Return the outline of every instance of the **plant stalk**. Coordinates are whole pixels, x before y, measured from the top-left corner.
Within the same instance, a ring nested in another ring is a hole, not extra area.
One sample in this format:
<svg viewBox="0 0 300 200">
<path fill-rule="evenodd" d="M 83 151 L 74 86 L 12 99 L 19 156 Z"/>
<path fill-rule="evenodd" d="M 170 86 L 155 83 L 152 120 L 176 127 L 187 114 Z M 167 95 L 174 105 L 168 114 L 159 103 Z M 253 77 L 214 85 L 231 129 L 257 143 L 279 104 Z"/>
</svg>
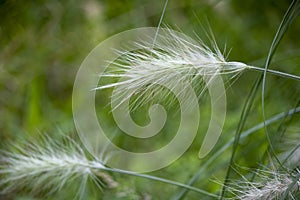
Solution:
<svg viewBox="0 0 300 200">
<path fill-rule="evenodd" d="M 275 75 L 287 78 L 290 78 L 295 80 L 300 81 L 300 76 L 295 75 L 282 72 L 274 70 L 268 69 L 266 69 L 267 72 Z M 261 68 L 253 66 L 248 66 L 249 69 L 252 70 L 263 72 L 266 70 L 263 68 Z"/>
</svg>

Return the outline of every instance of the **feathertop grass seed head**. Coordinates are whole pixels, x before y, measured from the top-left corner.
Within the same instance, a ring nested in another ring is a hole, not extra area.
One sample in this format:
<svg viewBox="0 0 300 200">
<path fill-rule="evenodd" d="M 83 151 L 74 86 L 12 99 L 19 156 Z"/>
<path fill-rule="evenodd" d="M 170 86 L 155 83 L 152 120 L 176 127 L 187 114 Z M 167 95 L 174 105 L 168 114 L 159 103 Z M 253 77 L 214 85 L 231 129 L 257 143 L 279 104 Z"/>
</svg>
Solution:
<svg viewBox="0 0 300 200">
<path fill-rule="evenodd" d="M 287 173 L 287 172 L 267 171 L 260 170 L 257 174 L 258 182 L 253 181 L 249 181 L 245 179 L 241 182 L 237 183 L 237 182 L 234 183 L 232 188 L 230 188 L 237 198 L 243 200 L 261 200 L 282 199 L 286 194 L 286 198 L 295 199 L 294 195 L 299 193 L 300 189 L 300 171 L 296 169 L 296 172 Z"/>
<path fill-rule="evenodd" d="M 192 84 L 194 80 L 201 78 L 206 82 L 200 92 L 201 95 L 204 89 L 212 82 L 215 76 L 225 74 L 235 75 L 249 66 L 240 62 L 227 62 L 217 45 L 213 37 L 211 41 L 213 48 L 209 48 L 201 39 L 197 42 L 181 33 L 176 32 L 169 29 L 163 29 L 162 34 L 159 34 L 154 44 L 147 42 L 141 42 L 135 44 L 139 50 L 134 52 L 118 51 L 122 58 L 114 62 L 114 68 L 101 76 L 119 78 L 118 82 L 107 84 L 100 86 L 95 89 L 102 89 L 116 87 L 114 93 L 117 99 L 121 99 L 124 101 L 133 95 L 138 94 L 137 102 L 141 105 L 148 102 L 155 96 L 166 99 L 172 91 L 173 88 L 180 88 L 181 95 L 186 95 L 184 89 L 187 84 Z M 171 90 L 164 93 L 162 85 Z"/>
<path fill-rule="evenodd" d="M 63 145 L 55 143 L 49 138 L 48 138 L 44 145 L 39 146 L 32 143 L 26 146 L 27 147 L 16 146 L 17 152 L 10 152 L 6 151 L 2 152 L 1 157 L 0 174 L 3 178 L 0 181 L 0 187 L 3 188 L 2 193 L 6 193 L 12 191 L 25 187 L 29 187 L 33 190 L 49 191 L 51 193 L 61 189 L 68 181 L 81 177 L 85 181 L 87 177 L 96 178 L 92 169 L 103 169 L 106 167 L 100 162 L 90 162 L 86 157 L 83 151 L 79 146 L 72 142 L 68 145 Z"/>
<path fill-rule="evenodd" d="M 0 155 L 0 177 L 1 175 L 0 186 L 1 189 L 0 194 L 6 194 L 17 191 L 21 191 L 25 188 L 33 192 L 46 192 L 49 194 L 58 191 L 68 184 L 66 183 L 73 182 L 77 177 L 80 181 L 80 187 L 76 195 L 79 195 L 79 199 L 82 199 L 84 193 L 88 178 L 91 178 L 96 185 L 102 190 L 102 187 L 111 188 L 116 188 L 119 184 L 107 173 L 110 172 L 145 178 L 189 189 L 196 192 L 214 197 L 218 196 L 203 190 L 171 180 L 139 173 L 113 168 L 106 167 L 102 161 L 94 157 L 89 159 L 85 156 L 85 152 L 81 148 L 78 143 L 69 138 L 66 144 L 57 143 L 47 137 L 43 144 L 39 145 L 31 143 L 25 146 L 14 146 L 18 151 L 2 151 Z"/>
</svg>

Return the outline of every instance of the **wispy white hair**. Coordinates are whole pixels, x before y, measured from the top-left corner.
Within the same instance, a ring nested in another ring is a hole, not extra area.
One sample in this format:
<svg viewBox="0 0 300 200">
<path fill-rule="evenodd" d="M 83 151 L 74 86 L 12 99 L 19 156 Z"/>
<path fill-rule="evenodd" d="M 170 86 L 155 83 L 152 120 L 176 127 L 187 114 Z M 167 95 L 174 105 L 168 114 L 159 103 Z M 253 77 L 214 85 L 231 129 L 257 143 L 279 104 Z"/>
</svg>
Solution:
<svg viewBox="0 0 300 200">
<path fill-rule="evenodd" d="M 116 97 L 124 101 L 129 99 L 133 95 L 138 94 L 136 101 L 140 106 L 148 101 L 155 96 L 159 96 L 159 98 L 167 98 L 173 88 L 179 87 L 183 88 L 182 95 L 185 95 L 184 90 L 184 85 L 188 84 L 192 84 L 195 79 L 199 80 L 200 76 L 205 82 L 204 87 L 201 91 L 205 89 L 205 85 L 209 84 L 216 75 L 225 74 L 230 74 L 234 75 L 248 67 L 246 64 L 239 62 L 227 62 L 217 45 L 213 37 L 212 42 L 212 49 L 206 45 L 199 38 L 197 42 L 186 36 L 181 33 L 176 32 L 169 29 L 164 29 L 164 34 L 159 35 L 155 44 L 147 42 L 142 42 L 135 44 L 139 50 L 134 52 L 119 51 L 121 59 L 113 63 L 115 67 L 102 76 L 120 78 L 118 82 L 101 85 L 95 89 L 102 89 L 116 87 L 114 92 Z M 164 87 L 169 88 L 169 91 L 163 93 Z"/>
</svg>

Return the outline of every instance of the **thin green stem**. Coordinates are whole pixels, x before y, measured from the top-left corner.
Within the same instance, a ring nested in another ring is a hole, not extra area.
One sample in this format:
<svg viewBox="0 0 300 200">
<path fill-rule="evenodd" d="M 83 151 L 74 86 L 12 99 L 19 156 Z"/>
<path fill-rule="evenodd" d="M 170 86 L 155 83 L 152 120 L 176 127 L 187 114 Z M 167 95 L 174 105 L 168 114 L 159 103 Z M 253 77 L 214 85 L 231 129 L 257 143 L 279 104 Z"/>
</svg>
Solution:
<svg viewBox="0 0 300 200">
<path fill-rule="evenodd" d="M 124 174 L 133 176 L 145 178 L 161 182 L 177 186 L 190 190 L 196 192 L 200 193 L 204 195 L 212 197 L 217 199 L 219 196 L 208 192 L 204 190 L 188 185 L 174 181 L 158 177 L 145 174 L 141 174 L 134 172 L 120 169 L 104 167 L 97 167 L 97 165 L 92 165 L 89 167 L 99 170 L 109 171 L 111 172 Z"/>
<path fill-rule="evenodd" d="M 300 1 L 298 0 L 293 0 L 285 14 L 276 33 L 271 45 L 265 64 L 264 70 L 263 72 L 262 89 L 261 93 L 262 93 L 261 99 L 262 109 L 262 116 L 264 121 L 264 123 L 266 118 L 265 113 L 265 97 L 266 79 L 268 68 L 271 62 L 272 58 L 276 51 L 283 37 L 286 33 L 288 29 L 300 12 Z M 282 168 L 285 169 L 283 165 L 280 161 L 275 152 L 275 151 L 269 131 L 267 126 L 265 124 L 264 128 L 267 141 L 268 141 L 270 152 L 274 157 L 275 159 Z"/>
<path fill-rule="evenodd" d="M 224 145 L 217 151 L 206 161 L 205 162 L 199 171 L 192 177 L 188 183 L 188 185 L 193 185 L 205 171 L 207 167 L 226 150 L 234 143 L 234 138 L 231 139 L 231 140 Z M 274 116 L 266 121 L 265 123 L 267 126 L 272 124 L 285 117 L 294 115 L 295 114 L 300 112 L 300 107 L 296 107 L 298 108 L 291 109 L 287 112 L 283 112 Z M 240 138 L 244 138 L 250 135 L 263 128 L 264 128 L 264 122 L 263 122 L 259 124 L 241 133 L 241 134 Z M 183 189 L 180 193 L 173 197 L 172 200 L 178 200 L 183 199 L 183 198 L 189 190 Z"/>
<path fill-rule="evenodd" d="M 271 74 L 272 74 L 283 77 L 288 78 L 294 79 L 295 80 L 300 81 L 300 76 L 295 75 L 291 74 L 278 71 L 269 69 L 267 69 L 266 71 Z M 261 68 L 253 66 L 248 66 L 250 70 L 251 69 L 252 70 L 264 72 L 265 70 L 264 68 Z"/>
</svg>

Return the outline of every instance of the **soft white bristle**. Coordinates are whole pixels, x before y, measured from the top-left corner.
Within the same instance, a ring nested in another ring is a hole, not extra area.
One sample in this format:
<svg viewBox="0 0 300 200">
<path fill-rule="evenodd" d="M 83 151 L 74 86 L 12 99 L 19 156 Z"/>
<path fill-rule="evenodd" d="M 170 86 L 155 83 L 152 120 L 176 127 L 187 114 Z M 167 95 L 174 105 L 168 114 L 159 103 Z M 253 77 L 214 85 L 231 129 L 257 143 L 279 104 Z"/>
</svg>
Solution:
<svg viewBox="0 0 300 200">
<path fill-rule="evenodd" d="M 61 189 L 65 185 L 67 181 L 71 180 L 77 177 L 81 177 L 85 181 L 88 176 L 94 177 L 92 169 L 103 169 L 104 165 L 100 162 L 94 163 L 96 162 L 90 163 L 85 156 L 83 151 L 79 146 L 74 144 L 66 145 L 61 145 L 53 142 L 49 138 L 45 145 L 41 146 L 34 144 L 30 144 L 25 147 L 17 146 L 18 152 L 2 152 L 1 157 L 0 174 L 2 177 L 0 184 L 1 188 L 4 188 L 1 193 L 6 193 L 24 187 L 28 187 L 32 189 L 36 189 L 49 192 L 53 192 Z"/>
<path fill-rule="evenodd" d="M 299 171 L 289 174 L 285 172 L 267 171 L 260 171 L 256 174 L 259 181 L 255 182 L 253 181 L 249 181 L 245 179 L 239 183 L 235 182 L 232 188 L 230 188 L 232 192 L 236 195 L 237 199 L 246 200 L 254 200 L 281 199 L 286 193 L 286 197 L 293 199 L 296 192 L 299 192 L 300 186 Z"/>
<path fill-rule="evenodd" d="M 147 102 L 155 95 L 159 95 L 160 98 L 167 98 L 168 95 L 162 91 L 163 87 L 172 88 L 180 87 L 184 89 L 186 84 L 192 84 L 193 80 L 201 78 L 208 84 L 213 80 L 214 76 L 222 74 L 231 74 L 235 75 L 246 68 L 246 64 L 238 62 L 227 62 L 214 41 L 212 42 L 213 46 L 213 50 L 206 46 L 202 41 L 196 42 L 176 32 L 167 29 L 164 33 L 160 35 L 155 45 L 143 42 L 136 44 L 139 51 L 133 52 L 119 52 L 123 59 L 114 62 L 115 68 L 102 76 L 104 76 L 120 78 L 118 82 L 100 86 L 95 89 L 102 89 L 116 87 L 115 92 L 117 99 L 129 99 L 133 94 L 138 94 L 138 101 L 140 105 Z M 181 95 L 185 95 L 183 90 Z"/>
</svg>

